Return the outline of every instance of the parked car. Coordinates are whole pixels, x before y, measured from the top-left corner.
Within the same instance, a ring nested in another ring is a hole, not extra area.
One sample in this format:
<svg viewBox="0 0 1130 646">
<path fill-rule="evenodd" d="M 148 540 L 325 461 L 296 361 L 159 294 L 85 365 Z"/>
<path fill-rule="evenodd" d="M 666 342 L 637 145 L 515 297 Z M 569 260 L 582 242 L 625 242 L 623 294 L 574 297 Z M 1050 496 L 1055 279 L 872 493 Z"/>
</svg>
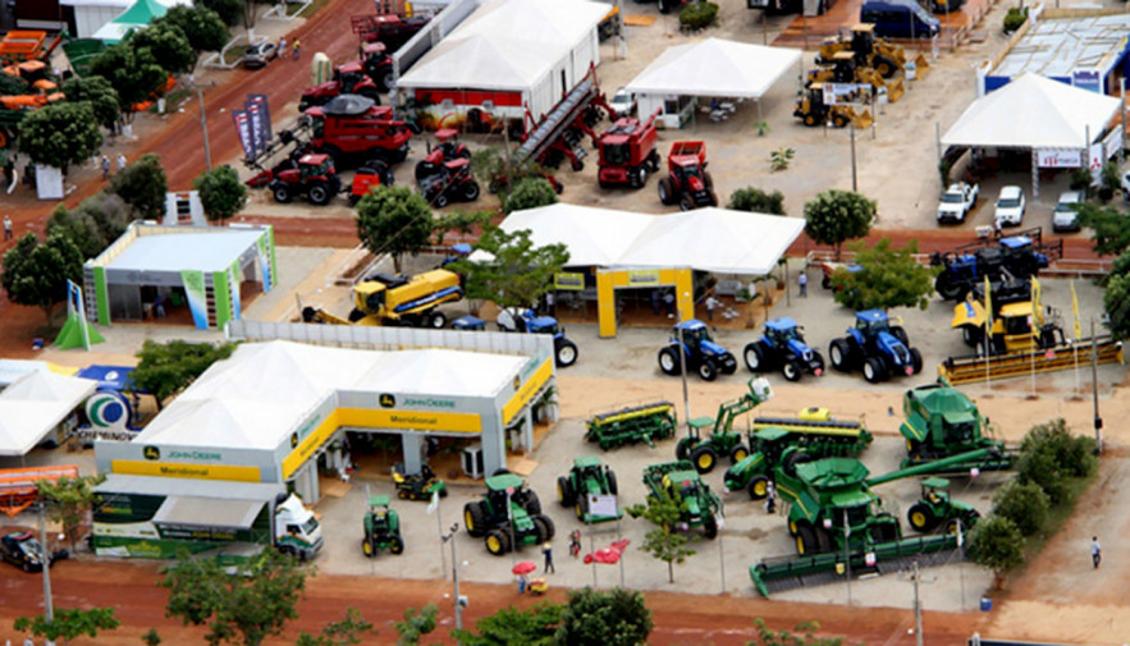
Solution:
<svg viewBox="0 0 1130 646">
<path fill-rule="evenodd" d="M 41 571 L 43 566 L 44 551 L 41 547 L 39 542 L 31 532 L 20 531 L 6 533 L 0 540 L 0 559 L 21 569 L 25 572 L 34 572 Z M 59 550 L 51 554 L 51 562 L 67 557 L 69 553 L 65 550 Z"/>
<path fill-rule="evenodd" d="M 866 0 L 862 6 L 860 14 L 860 22 L 875 24 L 874 32 L 877 37 L 906 39 L 915 38 L 933 38 L 940 33 L 940 21 L 913 0 Z"/>
<path fill-rule="evenodd" d="M 979 195 L 979 185 L 975 184 L 970 185 L 964 182 L 958 182 L 950 185 L 942 195 L 937 212 L 937 220 L 939 224 L 950 222 L 963 223 L 967 215 L 973 210 Z"/>
<path fill-rule="evenodd" d="M 243 66 L 248 69 L 258 69 L 266 66 L 268 62 L 278 57 L 277 45 L 271 41 L 265 41 L 250 46 L 246 48 L 242 61 Z"/>
<path fill-rule="evenodd" d="M 1080 227 L 1079 218 L 1076 206 L 1083 202 L 1083 193 L 1078 191 L 1068 191 L 1061 193 L 1054 209 L 1052 219 L 1052 227 L 1054 232 L 1073 231 L 1078 231 Z"/>
<path fill-rule="evenodd" d="M 1016 226 L 1021 225 L 1026 208 L 1026 199 L 1022 188 L 1014 185 L 1008 185 L 1001 188 L 998 198 L 995 204 L 994 220 L 998 229 L 1007 226 Z"/>
<path fill-rule="evenodd" d="M 628 93 L 624 87 L 620 87 L 608 102 L 610 106 L 616 113 L 618 117 L 623 116 L 630 116 L 634 115 L 637 109 L 637 103 L 634 95 Z"/>
</svg>

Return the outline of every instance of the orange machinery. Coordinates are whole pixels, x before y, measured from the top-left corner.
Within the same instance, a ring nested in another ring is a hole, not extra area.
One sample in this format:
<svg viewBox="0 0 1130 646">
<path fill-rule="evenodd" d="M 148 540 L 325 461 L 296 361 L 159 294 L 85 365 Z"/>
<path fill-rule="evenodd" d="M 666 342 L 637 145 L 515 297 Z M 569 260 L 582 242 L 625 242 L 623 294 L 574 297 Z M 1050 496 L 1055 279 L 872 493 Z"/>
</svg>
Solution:
<svg viewBox="0 0 1130 646">
<path fill-rule="evenodd" d="M 36 483 L 42 481 L 49 481 L 54 482 L 64 478 L 77 478 L 79 474 L 78 465 L 57 465 L 53 466 L 28 467 L 9 469 L 0 469 L 0 511 L 12 518 L 35 503 L 38 497 Z"/>
</svg>

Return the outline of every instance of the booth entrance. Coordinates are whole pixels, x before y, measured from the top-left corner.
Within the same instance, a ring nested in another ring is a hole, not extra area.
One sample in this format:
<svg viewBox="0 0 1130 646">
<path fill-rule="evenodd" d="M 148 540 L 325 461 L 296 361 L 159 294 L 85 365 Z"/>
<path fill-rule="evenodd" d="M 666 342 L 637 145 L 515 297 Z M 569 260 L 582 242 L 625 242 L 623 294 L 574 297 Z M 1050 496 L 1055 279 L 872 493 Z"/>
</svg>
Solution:
<svg viewBox="0 0 1130 646">
<path fill-rule="evenodd" d="M 677 319 L 681 321 L 693 318 L 694 307 L 692 270 L 688 268 L 667 268 L 663 269 L 600 269 L 597 273 L 597 298 L 599 337 L 604 338 L 614 338 L 617 333 L 616 298 L 618 290 L 667 287 L 674 289 Z"/>
</svg>

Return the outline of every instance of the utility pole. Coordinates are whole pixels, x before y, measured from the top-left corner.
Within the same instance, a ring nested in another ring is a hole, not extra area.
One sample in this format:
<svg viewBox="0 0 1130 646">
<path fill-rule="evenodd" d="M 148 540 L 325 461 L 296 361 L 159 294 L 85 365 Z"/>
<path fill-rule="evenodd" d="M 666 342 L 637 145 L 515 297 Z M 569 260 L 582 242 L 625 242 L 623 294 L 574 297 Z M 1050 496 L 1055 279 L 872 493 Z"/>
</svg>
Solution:
<svg viewBox="0 0 1130 646">
<path fill-rule="evenodd" d="M 205 104 L 203 90 L 198 84 L 195 88 L 197 94 L 200 116 L 200 122 L 202 133 L 204 154 L 205 156 L 206 170 L 212 171 L 212 161 L 207 123 Z"/>
<path fill-rule="evenodd" d="M 1095 333 L 1095 321 L 1093 315 L 1090 322 L 1091 342 L 1092 395 L 1093 401 L 1093 425 L 1095 436 L 1096 447 L 1095 448 L 1096 454 L 1101 454 L 1103 445 L 1102 438 L 1102 431 L 1103 423 L 1099 409 L 1097 373 L 1097 339 Z"/>
<path fill-rule="evenodd" d="M 916 560 L 913 565 L 914 608 L 915 620 L 915 632 L 916 646 L 924 646 L 923 626 L 923 622 L 919 591 L 919 565 Z"/>
<path fill-rule="evenodd" d="M 718 537 L 717 535 L 719 551 L 720 571 L 721 593 L 725 595 L 726 589 L 725 566 L 724 556 L 722 528 L 721 525 L 722 523 L 720 519 L 716 518 L 716 522 L 718 523 Z"/>
<path fill-rule="evenodd" d="M 679 347 L 679 363 L 682 382 L 682 392 L 684 404 L 684 409 L 685 421 L 689 435 L 691 426 L 690 425 L 691 417 L 686 369 L 684 330 L 679 321 L 677 324 Z"/>
<path fill-rule="evenodd" d="M 852 180 L 852 192 L 858 192 L 857 183 L 856 145 L 855 144 L 855 128 L 854 121 L 850 121 L 850 140 L 851 158 Z"/>
<path fill-rule="evenodd" d="M 454 523 L 451 527 L 448 534 L 441 537 L 444 542 L 450 542 L 451 548 L 452 571 L 454 602 L 454 618 L 456 630 L 462 630 L 463 626 L 462 615 L 463 609 L 467 604 L 467 599 L 460 594 L 459 579 L 458 575 L 459 563 L 457 558 L 455 537 L 459 529 L 458 523 Z"/>
<path fill-rule="evenodd" d="M 50 577 L 50 565 L 51 555 L 48 547 L 45 516 L 46 512 L 46 501 L 39 502 L 39 514 L 38 516 L 42 565 L 44 597 L 44 614 L 48 623 L 52 623 L 54 618 L 52 593 Z"/>
</svg>

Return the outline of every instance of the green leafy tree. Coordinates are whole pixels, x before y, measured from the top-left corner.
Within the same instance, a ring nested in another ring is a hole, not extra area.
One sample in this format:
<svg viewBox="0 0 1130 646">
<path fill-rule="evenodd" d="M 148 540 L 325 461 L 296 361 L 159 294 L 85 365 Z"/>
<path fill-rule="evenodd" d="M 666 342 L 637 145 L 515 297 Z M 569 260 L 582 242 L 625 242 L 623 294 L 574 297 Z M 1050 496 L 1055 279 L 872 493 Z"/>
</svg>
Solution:
<svg viewBox="0 0 1130 646">
<path fill-rule="evenodd" d="M 477 211 L 473 212 L 458 211 L 436 216 L 433 221 L 434 245 L 443 247 L 447 235 L 454 232 L 464 235 L 469 235 L 475 232 L 484 230 L 490 223 L 495 214 L 490 211 Z"/>
<path fill-rule="evenodd" d="M 79 249 L 83 257 L 87 259 L 95 257 L 122 234 L 135 218 L 135 211 L 117 195 L 103 192 L 86 199 L 73 210 L 68 210 L 63 204 L 56 208 L 47 224 L 47 234 L 58 233 L 71 240 Z"/>
<path fill-rule="evenodd" d="M 688 31 L 697 31 L 715 24 L 720 6 L 707 0 L 698 2 L 690 2 L 682 6 L 678 16 L 681 29 Z"/>
<path fill-rule="evenodd" d="M 17 76 L 6 74 L 0 74 L 0 96 L 7 96 L 20 95 L 26 93 L 28 89 L 28 83 L 23 79 Z"/>
<path fill-rule="evenodd" d="M 516 182 L 504 201 L 504 210 L 507 214 L 515 211 L 536 208 L 553 204 L 557 202 L 557 196 L 551 184 L 545 179 L 541 177 L 526 177 Z"/>
<path fill-rule="evenodd" d="M 106 78 L 99 76 L 80 77 L 75 76 L 63 82 L 61 89 L 68 102 L 75 103 L 86 102 L 90 105 L 94 118 L 98 124 L 107 129 L 112 131 L 120 118 L 121 113 L 118 93 Z"/>
<path fill-rule="evenodd" d="M 861 194 L 833 189 L 819 194 L 804 206 L 806 223 L 805 232 L 815 242 L 834 246 L 837 258 L 845 241 L 866 236 L 875 220 L 877 204 Z"/>
<path fill-rule="evenodd" d="M 170 591 L 165 615 L 180 618 L 183 623 L 207 627 L 206 640 L 213 645 L 225 643 L 259 646 L 267 637 L 282 635 L 287 622 L 298 617 L 296 606 L 304 587 L 308 573 L 304 566 L 272 549 L 268 549 L 237 567 L 236 575 L 229 574 L 217 559 L 201 559 L 183 558 L 167 570 L 160 585 Z"/>
<path fill-rule="evenodd" d="M 696 552 L 687 546 L 689 541 L 685 535 L 675 530 L 681 516 L 680 504 L 665 490 L 660 490 L 658 497 L 652 494 L 648 496 L 646 505 L 635 505 L 626 509 L 633 518 L 642 517 L 658 526 L 647 533 L 641 549 L 667 564 L 670 583 L 674 583 L 674 564 L 681 564 Z"/>
<path fill-rule="evenodd" d="M 570 593 L 557 633 L 557 641 L 561 644 L 600 644 L 604 646 L 634 646 L 647 643 L 647 639 L 653 627 L 651 612 L 646 608 L 643 595 L 639 592 L 617 588 L 610 591 L 598 591 L 587 587 Z"/>
<path fill-rule="evenodd" d="M 835 301 L 853 310 L 886 309 L 897 307 L 916 307 L 926 311 L 934 290 L 933 282 L 937 269 L 918 263 L 913 256 L 917 251 L 917 243 L 913 241 L 902 249 L 892 249 L 889 239 L 883 239 L 870 248 L 860 244 L 856 249 L 855 263 L 862 267 L 857 271 L 849 271 L 844 268 L 837 269 L 831 277 Z"/>
<path fill-rule="evenodd" d="M 542 166 L 531 160 L 521 161 L 507 160 L 497 148 L 488 147 L 477 150 L 472 153 L 471 162 L 472 172 L 478 178 L 486 180 L 489 192 L 506 194 L 510 189 L 523 179 L 528 178 L 544 178 L 545 170 Z"/>
<path fill-rule="evenodd" d="M 234 344 L 227 343 L 216 345 L 208 343 L 192 343 L 180 340 L 159 343 L 152 340 L 146 340 L 137 356 L 140 362 L 131 374 L 131 380 L 141 390 L 155 396 L 159 409 L 165 400 L 187 387 L 216 361 L 230 357 L 235 348 Z"/>
<path fill-rule="evenodd" d="M 1035 426 L 1027 433 L 1021 444 L 1020 456 L 1017 462 L 1017 470 L 1020 481 L 1034 483 L 1043 489 L 1054 505 L 1066 501 L 1069 494 L 1067 478 L 1084 477 L 1093 472 L 1097 465 L 1097 460 L 1094 456 L 1094 440 L 1089 437 L 1071 435 L 1063 419 L 1058 419 L 1051 422 Z"/>
<path fill-rule="evenodd" d="M 782 215 L 786 214 L 784 206 L 784 195 L 779 191 L 768 192 L 754 187 L 751 186 L 735 190 L 731 195 L 727 208 L 735 210 L 767 214 Z"/>
<path fill-rule="evenodd" d="M 996 576 L 997 588 L 1006 573 L 1023 563 L 1024 555 L 1025 538 L 1012 520 L 1000 516 L 992 515 L 976 524 L 970 533 L 969 554 L 973 561 L 992 570 Z"/>
<path fill-rule="evenodd" d="M 456 631 L 452 634 L 462 646 L 509 646 L 519 644 L 526 646 L 553 646 L 557 643 L 555 635 L 565 610 L 564 605 L 541 603 L 529 609 L 507 607 L 476 622 L 474 631 L 466 630 Z"/>
<path fill-rule="evenodd" d="M 1084 202 L 1076 207 L 1081 225 L 1092 230 L 1093 247 L 1096 253 L 1103 255 L 1118 255 L 1130 249 L 1130 219 L 1116 209 Z"/>
<path fill-rule="evenodd" d="M 149 100 L 163 88 L 167 78 L 167 72 L 158 64 L 150 50 L 143 48 L 136 48 L 123 43 L 108 47 L 90 62 L 91 75 L 104 77 L 117 91 L 121 113 L 128 119 L 132 118 L 136 105 Z"/>
<path fill-rule="evenodd" d="M 1125 339 L 1130 337 L 1130 274 L 1111 275 L 1103 295 L 1104 307 L 1109 319 L 1111 332 L 1117 339 Z"/>
<path fill-rule="evenodd" d="M 97 476 L 82 476 L 75 478 L 62 478 L 53 482 L 44 480 L 36 483 L 38 493 L 47 503 L 48 512 L 53 521 L 60 522 L 70 543 L 71 551 L 75 551 L 79 531 L 89 512 L 95 495 L 94 488 L 106 479 L 104 475 Z"/>
<path fill-rule="evenodd" d="M 1114 160 L 1110 160 L 1103 164 L 1100 173 L 1100 185 L 1098 193 L 1103 202 L 1108 202 L 1120 188 L 1121 184 L 1121 172 L 1118 163 Z"/>
<path fill-rule="evenodd" d="M 37 637 L 42 637 L 50 641 L 69 641 L 84 636 L 95 638 L 101 632 L 115 630 L 121 623 L 115 616 L 113 608 L 93 608 L 88 610 L 78 609 L 54 609 L 54 620 L 48 621 L 42 614 L 31 617 L 21 617 L 15 620 L 14 625 L 15 631 L 28 632 Z"/>
<path fill-rule="evenodd" d="M 220 222 L 229 218 L 239 211 L 247 204 L 247 188 L 240 180 L 236 171 L 230 165 L 224 165 L 203 173 L 194 180 L 194 187 L 199 191 L 199 195 L 204 212 L 209 221 Z"/>
<path fill-rule="evenodd" d="M 131 32 L 127 36 L 124 43 L 138 51 L 148 50 L 156 63 L 166 72 L 172 74 L 180 74 L 190 71 L 196 62 L 196 53 L 182 30 L 173 23 L 158 21 L 143 29 Z"/>
<path fill-rule="evenodd" d="M 404 620 L 395 623 L 395 628 L 398 634 L 397 646 L 416 646 L 424 636 L 433 632 L 437 625 L 438 608 L 433 604 L 429 604 L 421 609 L 411 608 L 406 609 L 404 613 Z"/>
<path fill-rule="evenodd" d="M 296 646 L 352 646 L 363 643 L 363 636 L 372 636 L 375 632 L 372 624 L 364 620 L 359 610 L 352 608 L 347 608 L 345 617 L 341 620 L 331 623 L 324 627 L 321 633 L 315 636 L 304 632 L 299 635 Z"/>
<path fill-rule="evenodd" d="M 162 640 L 158 632 L 155 628 L 150 628 L 147 632 L 142 635 L 142 641 L 148 646 L 159 646 Z"/>
<path fill-rule="evenodd" d="M 1047 520 L 1050 507 L 1050 497 L 1034 482 L 1022 482 L 1014 480 L 994 494 L 993 514 L 1013 521 L 1023 535 L 1030 536 L 1039 531 Z"/>
<path fill-rule="evenodd" d="M 368 193 L 357 204 L 357 221 L 358 235 L 365 247 L 376 255 L 386 253 L 391 254 L 396 272 L 401 272 L 401 259 L 405 253 L 415 254 L 428 244 L 434 229 L 433 215 L 430 206 L 422 196 L 408 187 L 401 186 L 391 187 L 381 185 Z"/>
<path fill-rule="evenodd" d="M 197 2 L 196 6 L 178 5 L 170 8 L 164 17 L 157 21 L 176 26 L 183 34 L 194 52 L 194 65 L 200 54 L 206 51 L 219 52 L 231 37 L 227 25 L 217 12 Z"/>
<path fill-rule="evenodd" d="M 70 165 L 84 162 L 93 156 L 102 144 L 103 140 L 90 103 L 57 102 L 29 113 L 20 123 L 19 149 L 36 163 L 59 168 L 65 175 Z"/>
<path fill-rule="evenodd" d="M 242 18 L 243 14 L 244 0 L 202 0 L 199 4 L 217 13 L 223 22 L 229 26 L 235 26 Z"/>
<path fill-rule="evenodd" d="M 158 157 L 153 154 L 145 154 L 113 177 L 108 191 L 117 195 L 136 210 L 141 217 L 157 219 L 164 213 L 167 189 L 167 179 Z"/>
<path fill-rule="evenodd" d="M 747 642 L 745 646 L 842 646 L 844 640 L 838 637 L 832 638 L 815 637 L 814 633 L 820 629 L 820 624 L 815 621 L 803 622 L 796 625 L 792 631 L 782 629 L 777 631 L 771 630 L 760 616 L 753 621 L 758 634 L 757 640 Z"/>
<path fill-rule="evenodd" d="M 464 288 L 469 299 L 488 300 L 503 308 L 518 307 L 529 307 L 536 303 L 552 285 L 554 275 L 560 271 L 568 261 L 569 255 L 564 245 L 558 244 L 535 247 L 530 239 L 530 231 L 521 230 L 511 233 L 495 227 L 489 227 L 481 236 L 477 248 L 490 254 L 494 259 L 477 263 L 466 259 L 452 263 L 451 268 L 464 276 Z"/>
<path fill-rule="evenodd" d="M 66 238 L 59 235 L 50 236 L 41 244 L 34 234 L 30 233 L 18 241 L 17 245 L 5 253 L 3 259 L 3 275 L 0 279 L 10 301 L 17 304 L 40 307 L 44 312 L 48 326 L 55 306 L 66 299 L 68 279 L 81 284 L 83 257 L 77 246 Z"/>
</svg>

